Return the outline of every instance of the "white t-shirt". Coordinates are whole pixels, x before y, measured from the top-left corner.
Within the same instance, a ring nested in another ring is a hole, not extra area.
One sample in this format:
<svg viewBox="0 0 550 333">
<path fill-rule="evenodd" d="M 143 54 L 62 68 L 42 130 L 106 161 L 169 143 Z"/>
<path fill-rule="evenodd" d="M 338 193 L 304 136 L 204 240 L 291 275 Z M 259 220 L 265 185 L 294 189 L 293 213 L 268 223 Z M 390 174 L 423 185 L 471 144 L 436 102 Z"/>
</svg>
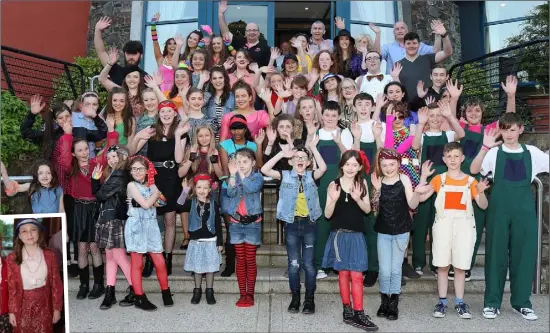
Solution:
<svg viewBox="0 0 550 333">
<path fill-rule="evenodd" d="M 334 140 L 334 135 L 335 137 L 338 133 L 338 129 L 335 129 L 331 131 L 328 131 L 322 128 L 318 130 L 318 135 L 320 140 Z M 314 137 L 317 136 L 317 133 L 316 133 Z"/>
<path fill-rule="evenodd" d="M 372 127 L 374 123 L 372 119 L 364 123 L 359 124 L 362 130 L 360 141 L 365 143 L 369 143 L 376 142 L 372 131 Z M 350 129 L 345 128 L 342 132 L 342 143 L 346 149 L 353 149 L 353 136 Z M 383 144 L 385 140 L 386 130 L 386 125 L 382 121 L 382 129 L 381 138 Z"/>
<path fill-rule="evenodd" d="M 425 136 L 433 137 L 438 136 L 440 136 L 442 132 L 431 132 L 428 131 L 424 132 L 421 138 L 421 145 L 423 145 L 424 137 Z M 456 132 L 448 130 L 450 131 L 444 131 L 447 137 L 449 143 L 450 142 L 454 142 L 455 140 L 455 133 Z"/>
<path fill-rule="evenodd" d="M 531 155 L 532 167 L 532 177 L 531 182 L 539 173 L 549 172 L 549 158 L 548 154 L 542 151 L 537 147 L 530 145 L 526 145 L 527 148 Z M 482 163 L 481 169 L 480 173 L 485 176 L 491 171 L 494 176 L 495 172 L 497 159 L 498 147 L 494 147 L 488 151 Z M 503 151 L 509 153 L 521 153 L 524 151 L 520 145 L 517 149 L 511 149 L 502 144 Z"/>
<path fill-rule="evenodd" d="M 370 94 L 375 100 L 378 94 L 383 94 L 384 89 L 387 84 L 393 81 L 392 77 L 389 75 L 380 73 L 374 74 L 368 73 L 362 76 L 361 85 L 358 87 L 361 93 L 362 92 Z M 380 81 L 376 78 L 372 78 L 369 82 L 367 76 L 371 75 L 382 75 L 384 76 L 382 81 Z M 356 80 L 356 85 L 360 81 L 358 77 Z"/>
</svg>

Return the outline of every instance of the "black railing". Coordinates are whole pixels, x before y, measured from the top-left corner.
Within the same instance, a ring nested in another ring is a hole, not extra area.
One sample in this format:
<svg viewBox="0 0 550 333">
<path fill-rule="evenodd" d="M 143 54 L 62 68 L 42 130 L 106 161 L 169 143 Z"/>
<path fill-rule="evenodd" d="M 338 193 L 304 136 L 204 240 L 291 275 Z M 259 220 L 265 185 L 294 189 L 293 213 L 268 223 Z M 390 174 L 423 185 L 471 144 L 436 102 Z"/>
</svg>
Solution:
<svg viewBox="0 0 550 333">
<path fill-rule="evenodd" d="M 528 130 L 543 131 L 548 131 L 548 112 L 549 64 L 548 60 L 549 54 L 549 37 L 525 43 L 516 45 L 487 54 L 481 57 L 453 65 L 450 70 L 450 76 L 465 86 L 461 98 L 462 105 L 466 100 L 475 98 L 480 99 L 485 104 L 484 122 L 496 120 L 506 109 L 506 94 L 499 83 L 505 82 L 508 75 L 516 75 L 519 81 L 516 96 L 516 110 L 522 117 Z"/>
<path fill-rule="evenodd" d="M 0 55 L 2 74 L 1 78 L 3 90 L 7 90 L 22 100 L 28 101 L 33 94 L 40 94 L 48 100 L 55 98 L 71 98 L 76 99 L 86 88 L 85 83 L 86 81 L 83 68 L 79 65 L 6 46 L 1 46 L 1 51 Z"/>
</svg>

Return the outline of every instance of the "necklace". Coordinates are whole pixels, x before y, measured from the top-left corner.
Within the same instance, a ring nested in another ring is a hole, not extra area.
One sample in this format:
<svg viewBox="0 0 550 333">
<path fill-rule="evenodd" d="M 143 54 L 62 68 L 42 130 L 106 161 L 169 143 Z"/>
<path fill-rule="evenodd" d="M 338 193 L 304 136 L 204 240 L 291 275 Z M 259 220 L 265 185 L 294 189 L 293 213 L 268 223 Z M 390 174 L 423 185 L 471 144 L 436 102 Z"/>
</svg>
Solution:
<svg viewBox="0 0 550 333">
<path fill-rule="evenodd" d="M 27 253 L 28 257 L 28 259 L 24 261 L 26 268 L 33 274 L 35 274 L 38 270 L 42 261 L 42 256 L 39 256 L 38 261 L 38 262 L 34 271 L 31 269 L 28 263 L 28 261 L 35 261 L 35 259 L 31 256 L 25 246 L 25 252 Z M 37 249 L 36 253 L 38 253 L 39 249 Z"/>
<path fill-rule="evenodd" d="M 197 201 L 197 205 L 199 208 L 199 216 L 201 219 L 202 222 L 202 218 L 204 214 L 205 210 L 206 203 L 201 203 L 198 199 Z"/>
<path fill-rule="evenodd" d="M 88 175 L 88 171 L 89 171 L 88 165 L 84 166 L 86 167 L 80 167 L 80 170 L 83 175 L 86 176 Z"/>
</svg>

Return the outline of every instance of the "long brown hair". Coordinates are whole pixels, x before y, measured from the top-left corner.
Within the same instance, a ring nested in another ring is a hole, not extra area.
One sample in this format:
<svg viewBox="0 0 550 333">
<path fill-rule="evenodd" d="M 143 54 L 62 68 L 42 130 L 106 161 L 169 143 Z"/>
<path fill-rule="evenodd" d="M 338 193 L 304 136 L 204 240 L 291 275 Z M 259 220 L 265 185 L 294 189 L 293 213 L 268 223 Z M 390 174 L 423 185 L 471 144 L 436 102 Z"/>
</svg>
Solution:
<svg viewBox="0 0 550 333">
<path fill-rule="evenodd" d="M 110 146 L 113 147 L 118 146 L 119 149 L 116 152 L 117 155 L 119 159 L 119 162 L 113 167 L 107 164 L 107 167 L 103 173 L 103 177 L 104 175 L 106 179 L 109 177 L 113 171 L 118 170 L 126 170 L 128 166 L 129 160 L 128 156 L 130 156 L 126 147 L 122 145 L 113 145 L 115 146 Z M 106 156 L 109 152 L 109 149 L 105 152 Z M 122 150 L 126 152 L 126 154 L 125 154 L 119 151 Z"/>
<path fill-rule="evenodd" d="M 70 175 L 71 177 L 75 177 L 80 171 L 80 166 L 76 156 L 73 155 L 71 165 L 71 170 Z M 84 141 L 88 147 L 88 141 L 84 138 L 80 138 L 76 137 L 78 138 L 74 138 L 72 144 L 71 151 L 74 155 L 76 143 L 77 144 Z M 89 157 L 87 163 L 88 167 L 89 165 Z"/>
<path fill-rule="evenodd" d="M 168 132 L 166 136 L 164 134 L 164 126 L 161 121 L 160 116 L 160 109 L 159 111 L 159 115 L 156 122 L 155 129 L 155 134 L 152 138 L 153 140 L 158 141 L 162 140 L 163 136 L 164 137 L 168 139 L 174 138 L 176 129 L 179 123 L 177 115 L 177 112 L 174 110 L 175 115 L 171 125 L 169 127 Z"/>
<path fill-rule="evenodd" d="M 13 251 L 15 254 L 15 262 L 18 266 L 22 264 L 22 253 L 24 246 L 24 245 L 23 241 L 19 238 L 19 234 L 15 236 Z M 37 243 L 40 249 L 46 249 L 46 246 L 44 237 L 44 233 L 42 229 L 37 227 L 38 231 L 38 239 Z M 19 222 L 26 219 L 14 219 L 14 226 L 17 226 Z"/>
<path fill-rule="evenodd" d="M 223 65 L 226 60 L 228 55 L 227 48 L 224 42 L 223 37 L 215 34 L 214 34 L 212 35 L 211 36 L 211 41 L 208 47 L 208 63 L 204 65 L 206 69 L 210 69 L 214 67 L 216 65 Z M 218 64 L 214 63 L 214 55 L 215 53 L 213 49 L 213 40 L 216 38 L 220 38 L 222 41 L 222 49 L 221 49 L 219 62 Z M 225 73 L 225 68 L 224 71 Z"/>
<path fill-rule="evenodd" d="M 312 63 L 312 68 L 313 68 L 317 69 L 320 74 L 321 70 L 319 64 L 319 59 L 322 54 L 325 53 L 329 55 L 333 63 L 329 70 L 330 73 L 337 73 L 337 64 L 334 55 L 329 51 L 327 50 L 323 50 L 318 53 L 315 56 Z"/>
<path fill-rule="evenodd" d="M 168 95 L 168 98 L 171 99 L 175 98 L 179 93 L 179 90 L 175 83 L 175 76 L 178 71 L 182 71 L 186 72 L 188 79 L 189 86 L 192 86 L 192 76 L 191 72 L 188 68 L 184 67 L 179 67 L 174 70 L 174 83 Z"/>
<path fill-rule="evenodd" d="M 340 179 L 343 175 L 343 168 L 347 161 L 352 158 L 355 158 L 359 164 L 362 168 L 354 177 L 354 183 L 358 183 L 361 189 L 361 198 L 367 195 L 367 189 L 364 183 L 366 172 L 366 167 L 363 163 L 358 151 L 354 150 L 347 150 L 342 154 L 341 159 L 339 165 L 338 174 L 336 179 Z"/>
<path fill-rule="evenodd" d="M 29 200 L 31 200 L 32 195 L 36 193 L 39 199 L 40 197 L 40 190 L 42 186 L 38 179 L 38 171 L 40 166 L 47 166 L 50 170 L 51 175 L 52 179 L 50 183 L 50 187 L 49 189 L 54 191 L 59 185 L 57 174 L 54 169 L 52 163 L 48 160 L 38 160 L 33 166 L 31 173 L 33 179 L 30 184 L 28 193 L 29 197 Z"/>
<path fill-rule="evenodd" d="M 124 135 L 127 139 L 131 135 L 131 131 L 134 121 L 132 109 L 130 104 L 128 92 L 124 88 L 118 87 L 114 87 L 109 93 L 107 100 L 107 104 L 105 114 L 105 118 L 106 120 L 108 115 L 115 115 L 115 111 L 112 105 L 112 97 L 116 94 L 124 94 L 125 98 L 125 106 L 122 112 L 124 113 L 122 115 L 124 127 Z"/>
</svg>

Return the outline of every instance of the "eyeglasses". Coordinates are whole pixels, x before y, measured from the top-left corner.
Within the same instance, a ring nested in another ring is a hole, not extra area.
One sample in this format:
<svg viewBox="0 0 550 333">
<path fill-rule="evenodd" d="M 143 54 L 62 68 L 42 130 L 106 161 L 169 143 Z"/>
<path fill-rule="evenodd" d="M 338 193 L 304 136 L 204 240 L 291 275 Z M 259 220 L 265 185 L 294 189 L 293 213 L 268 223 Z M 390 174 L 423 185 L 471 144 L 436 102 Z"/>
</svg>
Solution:
<svg viewBox="0 0 550 333">
<path fill-rule="evenodd" d="M 342 86 L 342 88 L 341 86 L 342 90 L 352 90 L 357 89 L 353 86 Z"/>
<path fill-rule="evenodd" d="M 405 116 L 401 114 L 396 114 L 395 118 L 399 120 L 401 120 L 405 119 Z"/>
<path fill-rule="evenodd" d="M 380 57 L 369 57 L 365 59 L 367 62 L 371 62 L 380 60 Z"/>
<path fill-rule="evenodd" d="M 307 161 L 308 161 L 308 157 L 306 156 L 294 156 L 293 159 L 294 160 L 298 162 Z"/>
<path fill-rule="evenodd" d="M 131 170 L 133 172 L 145 172 L 147 169 L 143 167 L 132 167 Z"/>
<path fill-rule="evenodd" d="M 260 30 L 256 29 L 249 29 L 245 30 L 245 32 L 257 32 Z"/>
</svg>

